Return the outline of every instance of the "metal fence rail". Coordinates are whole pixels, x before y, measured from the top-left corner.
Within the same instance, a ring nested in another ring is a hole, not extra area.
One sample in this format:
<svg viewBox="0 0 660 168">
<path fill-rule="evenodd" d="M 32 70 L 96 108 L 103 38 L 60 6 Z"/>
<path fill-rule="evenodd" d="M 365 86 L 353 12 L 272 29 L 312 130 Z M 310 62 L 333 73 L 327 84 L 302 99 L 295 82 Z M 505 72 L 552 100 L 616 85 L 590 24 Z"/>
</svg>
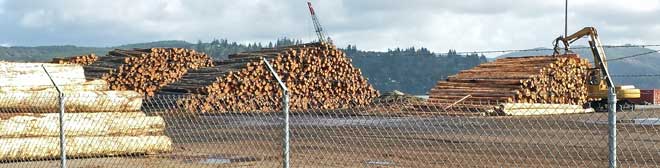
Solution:
<svg viewBox="0 0 660 168">
<path fill-rule="evenodd" d="M 415 98 L 378 99 L 367 105 L 352 105 L 347 108 L 329 109 L 319 106 L 309 106 L 305 109 L 291 109 L 290 124 L 290 166 L 295 167 L 604 167 L 608 166 L 608 130 L 607 113 L 590 113 L 543 115 L 544 110 L 533 110 L 522 116 L 483 116 L 487 111 L 478 107 L 496 102 L 487 102 L 467 104 L 461 103 L 446 109 L 446 105 L 428 104 Z M 204 96 L 156 96 L 144 99 L 141 105 L 141 111 L 147 118 L 141 116 L 124 118 L 114 116 L 113 120 L 104 120 L 73 111 L 66 112 L 63 118 L 67 139 L 67 167 L 283 167 L 283 116 L 281 110 L 263 111 L 230 111 L 219 108 L 215 111 L 202 113 L 182 106 L 182 100 L 202 98 Z M 0 167 L 60 167 L 57 119 L 57 109 L 30 108 L 12 109 L 9 101 L 0 104 Z M 618 165 L 622 167 L 658 167 L 660 162 L 660 109 L 652 106 L 643 106 L 635 110 L 618 113 Z M 281 105 L 281 95 L 255 96 L 253 104 L 275 107 Z M 171 144 L 158 140 L 143 138 L 162 135 L 156 131 L 144 131 L 157 128 L 153 117 L 160 117 L 165 124 L 161 134 L 171 140 Z M 46 95 L 31 102 L 24 102 L 25 105 L 41 103 L 57 104 L 57 97 Z M 95 98 L 72 94 L 68 94 L 65 103 L 75 100 L 88 100 L 93 103 Z M 158 147 L 169 146 L 171 150 L 140 152 L 139 147 Z M 115 111 L 118 116 L 132 114 L 136 112 Z M 218 102 L 217 107 L 237 106 Z M 316 103 L 331 100 L 309 100 Z M 141 124 L 153 127 L 138 128 Z M 113 106 L 110 104 L 98 104 L 98 106 Z M 99 151 L 85 154 L 93 149 Z"/>
</svg>

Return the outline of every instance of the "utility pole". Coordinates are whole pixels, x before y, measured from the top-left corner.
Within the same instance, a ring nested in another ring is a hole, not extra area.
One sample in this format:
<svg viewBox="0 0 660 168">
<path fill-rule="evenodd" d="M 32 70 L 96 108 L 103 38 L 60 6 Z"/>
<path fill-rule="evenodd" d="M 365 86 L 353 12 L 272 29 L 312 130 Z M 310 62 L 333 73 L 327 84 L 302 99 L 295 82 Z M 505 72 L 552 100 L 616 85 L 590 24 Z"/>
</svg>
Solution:
<svg viewBox="0 0 660 168">
<path fill-rule="evenodd" d="M 565 18 L 565 23 L 564 27 L 565 29 L 565 33 L 564 37 L 565 37 L 569 36 L 567 34 L 567 26 L 568 28 L 567 23 L 567 12 L 568 4 L 568 0 L 565 0 L 565 16 L 564 20 Z"/>
</svg>

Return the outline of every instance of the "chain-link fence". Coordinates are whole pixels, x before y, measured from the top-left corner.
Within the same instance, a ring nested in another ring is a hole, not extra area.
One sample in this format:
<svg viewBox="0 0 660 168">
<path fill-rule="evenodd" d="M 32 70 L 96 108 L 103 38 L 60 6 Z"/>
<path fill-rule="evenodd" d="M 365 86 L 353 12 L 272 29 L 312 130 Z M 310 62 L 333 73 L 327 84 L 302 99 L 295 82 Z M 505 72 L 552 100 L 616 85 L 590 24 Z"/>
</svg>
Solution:
<svg viewBox="0 0 660 168">
<path fill-rule="evenodd" d="M 421 99 L 412 97 L 379 99 L 367 104 L 348 104 L 335 108 L 326 108 L 333 100 L 315 100 L 306 96 L 293 96 L 292 103 L 306 103 L 290 110 L 291 152 L 291 167 L 604 167 L 608 166 L 607 125 L 607 114 L 580 110 L 549 111 L 563 108 L 521 108 L 510 113 L 498 113 L 484 107 L 497 103 L 492 102 L 447 104 L 428 103 Z M 280 96 L 238 96 L 220 100 L 209 110 L 197 110 L 188 103 L 195 99 L 209 99 L 204 96 L 169 95 L 146 98 L 124 98 L 110 95 L 70 94 L 65 97 L 64 124 L 68 167 L 281 167 L 283 158 L 283 121 Z M 36 95 L 16 95 L 1 102 L 0 133 L 0 167 L 58 167 L 60 163 L 57 95 L 40 94 Z M 657 167 L 660 162 L 660 110 L 650 106 L 639 106 L 636 110 L 618 112 L 618 164 L 623 167 Z M 242 103 L 228 103 L 240 99 Z"/>
<path fill-rule="evenodd" d="M 423 99 L 411 97 L 380 98 L 368 103 L 345 104 L 350 101 L 323 100 L 301 95 L 292 95 L 290 112 L 290 166 L 295 167 L 606 167 L 608 163 L 608 135 L 607 114 L 559 105 L 541 107 L 537 104 L 504 105 L 494 102 L 429 103 Z M 281 167 L 283 158 L 283 119 L 280 95 L 228 96 L 224 98 L 213 98 L 216 102 L 210 107 L 197 107 L 190 104 L 196 100 L 209 100 L 208 96 L 162 95 L 148 98 L 114 95 L 110 91 L 102 94 L 66 94 L 64 121 L 68 167 Z M 3 97 L 0 103 L 0 167 L 58 167 L 60 163 L 58 101 L 57 94 L 20 95 L 16 94 Z M 639 106 L 635 109 L 618 113 L 618 164 L 622 167 L 660 167 L 660 109 L 653 106 Z M 345 102 L 339 106 L 329 105 L 336 102 Z"/>
</svg>

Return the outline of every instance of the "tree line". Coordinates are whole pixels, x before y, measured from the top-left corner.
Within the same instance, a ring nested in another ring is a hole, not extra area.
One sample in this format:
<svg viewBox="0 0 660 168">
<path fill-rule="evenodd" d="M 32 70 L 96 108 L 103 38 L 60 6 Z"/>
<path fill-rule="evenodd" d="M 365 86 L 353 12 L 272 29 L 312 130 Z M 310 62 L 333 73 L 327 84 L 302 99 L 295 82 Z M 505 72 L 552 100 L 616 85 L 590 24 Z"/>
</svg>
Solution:
<svg viewBox="0 0 660 168">
<path fill-rule="evenodd" d="M 390 49 L 386 52 L 362 51 L 358 49 L 355 45 L 349 45 L 344 50 L 352 60 L 353 65 L 361 69 L 364 76 L 368 78 L 369 82 L 382 92 L 397 90 L 412 94 L 421 95 L 425 94 L 440 80 L 444 80 L 449 76 L 455 74 L 461 70 L 468 69 L 488 61 L 484 55 L 472 54 L 463 55 L 459 54 L 454 50 L 450 50 L 445 54 L 436 54 L 423 47 L 419 48 L 412 47 L 403 49 L 400 48 Z"/>
</svg>

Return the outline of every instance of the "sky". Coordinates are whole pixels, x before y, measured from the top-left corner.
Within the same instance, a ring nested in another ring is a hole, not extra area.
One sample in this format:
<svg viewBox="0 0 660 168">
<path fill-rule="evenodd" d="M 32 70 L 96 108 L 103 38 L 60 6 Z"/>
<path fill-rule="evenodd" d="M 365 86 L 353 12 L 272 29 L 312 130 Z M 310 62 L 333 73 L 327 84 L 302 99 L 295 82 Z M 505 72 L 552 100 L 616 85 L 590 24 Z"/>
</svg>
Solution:
<svg viewBox="0 0 660 168">
<path fill-rule="evenodd" d="M 269 42 L 281 37 L 286 37 L 310 41 L 316 38 L 305 0 L 111 0 L 0 0 L 0 46 L 78 45 L 83 46 L 114 46 L 123 44 L 166 40 L 207 41 L 221 38 L 241 42 Z M 564 33 L 564 1 L 559 0 L 391 0 L 312 0 L 319 18 L 326 31 L 336 44 L 341 47 L 354 43 L 359 49 L 381 51 L 396 47 L 425 47 L 437 52 L 444 52 L 450 49 L 461 51 L 471 51 L 521 49 L 540 47 L 551 47 L 552 40 Z M 569 34 L 587 26 L 596 27 L 604 44 L 609 45 L 632 44 L 660 44 L 660 0 L 569 0 L 568 16 Z"/>
</svg>

